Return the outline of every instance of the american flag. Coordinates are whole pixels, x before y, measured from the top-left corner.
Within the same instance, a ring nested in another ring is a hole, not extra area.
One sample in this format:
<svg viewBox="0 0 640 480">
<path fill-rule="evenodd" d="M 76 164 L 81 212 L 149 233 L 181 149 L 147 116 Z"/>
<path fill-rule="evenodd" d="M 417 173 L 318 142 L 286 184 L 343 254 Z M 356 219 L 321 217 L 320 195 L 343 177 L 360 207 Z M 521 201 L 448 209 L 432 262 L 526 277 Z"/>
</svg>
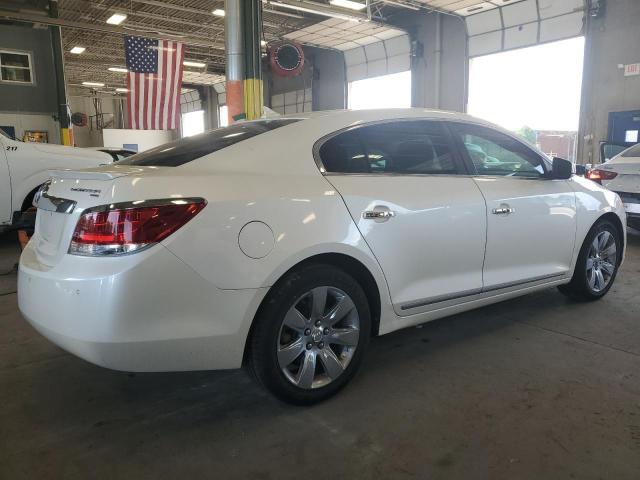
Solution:
<svg viewBox="0 0 640 480">
<path fill-rule="evenodd" d="M 127 76 L 127 92 L 129 128 L 134 129 L 158 129 L 163 130 L 179 128 L 180 116 L 180 106 L 179 102 L 182 81 L 184 50 L 182 43 L 168 40 L 158 40 L 132 36 L 125 36 L 125 49 L 126 65 L 129 72 Z"/>
</svg>

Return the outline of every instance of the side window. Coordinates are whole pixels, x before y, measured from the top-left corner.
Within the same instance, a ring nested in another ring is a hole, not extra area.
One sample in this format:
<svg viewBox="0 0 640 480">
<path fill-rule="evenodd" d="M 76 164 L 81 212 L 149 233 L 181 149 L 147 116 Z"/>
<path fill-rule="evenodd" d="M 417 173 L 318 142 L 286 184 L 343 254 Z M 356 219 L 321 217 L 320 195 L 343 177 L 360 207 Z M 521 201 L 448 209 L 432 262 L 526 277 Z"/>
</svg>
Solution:
<svg viewBox="0 0 640 480">
<path fill-rule="evenodd" d="M 442 123 L 434 121 L 398 121 L 365 126 L 340 134 L 326 142 L 320 149 L 320 156 L 327 172 L 353 173 L 441 174 L 456 174 L 457 170 L 447 134 Z"/>
<path fill-rule="evenodd" d="M 540 178 L 546 174 L 544 163 L 538 154 L 520 142 L 500 132 L 482 126 L 462 124 L 454 124 L 453 128 L 462 142 L 473 164 L 478 175 L 489 176 L 509 176 L 531 178 Z"/>
</svg>

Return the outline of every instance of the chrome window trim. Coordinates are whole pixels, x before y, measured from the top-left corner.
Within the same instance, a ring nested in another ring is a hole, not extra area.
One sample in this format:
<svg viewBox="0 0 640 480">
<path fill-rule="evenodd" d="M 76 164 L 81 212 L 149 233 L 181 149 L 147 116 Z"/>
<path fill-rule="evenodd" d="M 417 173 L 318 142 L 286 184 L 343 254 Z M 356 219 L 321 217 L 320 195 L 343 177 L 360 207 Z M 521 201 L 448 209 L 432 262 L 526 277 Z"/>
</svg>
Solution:
<svg viewBox="0 0 640 480">
<path fill-rule="evenodd" d="M 405 122 L 410 121 L 420 121 L 439 122 L 445 130 L 450 142 L 454 141 L 446 125 L 447 119 L 429 117 L 402 117 L 377 120 L 347 126 L 323 136 L 314 143 L 312 150 L 312 154 L 317 167 L 323 176 L 337 176 L 341 175 L 348 176 L 397 176 L 406 177 L 423 176 L 428 177 L 435 176 L 452 177 L 471 176 L 466 173 L 428 174 L 422 173 L 404 173 L 392 172 L 370 173 L 344 172 L 327 172 L 320 156 L 320 149 L 326 142 L 339 135 L 355 129 L 389 123 Z M 460 170 L 464 166 L 461 158 L 459 162 L 454 160 L 456 165 L 456 169 Z M 455 145 L 452 143 L 452 153 L 456 155 Z M 466 123 L 481 125 L 480 123 L 470 122 Z"/>
</svg>

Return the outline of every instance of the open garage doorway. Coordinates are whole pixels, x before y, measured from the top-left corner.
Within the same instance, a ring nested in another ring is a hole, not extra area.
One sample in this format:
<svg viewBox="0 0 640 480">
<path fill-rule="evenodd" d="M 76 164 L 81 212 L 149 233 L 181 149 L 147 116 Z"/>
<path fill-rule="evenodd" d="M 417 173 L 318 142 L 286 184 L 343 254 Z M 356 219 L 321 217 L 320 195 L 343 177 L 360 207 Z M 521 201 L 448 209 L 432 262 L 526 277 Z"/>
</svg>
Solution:
<svg viewBox="0 0 640 480">
<path fill-rule="evenodd" d="M 520 134 L 547 154 L 575 161 L 580 108 L 584 52 L 584 36 L 570 39 L 471 59 L 470 67 L 468 112 L 472 115 L 485 119 Z"/>
<path fill-rule="evenodd" d="M 411 71 L 397 73 L 380 76 L 354 81 L 349 83 L 348 96 L 348 108 L 356 110 L 363 109 L 386 108 L 407 108 L 411 107 Z"/>
</svg>

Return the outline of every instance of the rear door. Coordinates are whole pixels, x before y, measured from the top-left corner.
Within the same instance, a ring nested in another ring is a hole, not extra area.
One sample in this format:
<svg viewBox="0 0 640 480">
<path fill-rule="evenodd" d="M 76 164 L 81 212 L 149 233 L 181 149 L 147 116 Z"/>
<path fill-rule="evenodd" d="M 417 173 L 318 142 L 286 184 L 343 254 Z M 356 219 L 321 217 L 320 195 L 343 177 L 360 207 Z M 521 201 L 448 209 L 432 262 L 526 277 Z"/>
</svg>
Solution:
<svg viewBox="0 0 640 480">
<path fill-rule="evenodd" d="M 483 274 L 484 289 L 488 291 L 520 285 L 530 282 L 547 280 L 569 275 L 572 262 L 576 230 L 576 208 L 575 195 L 568 180 L 551 180 L 547 174 L 547 167 L 538 153 L 515 138 L 488 127 L 464 123 L 452 123 L 451 128 L 461 149 L 465 152 L 469 166 L 475 170 L 475 180 L 487 202 L 487 242 Z"/>
<path fill-rule="evenodd" d="M 326 141 L 316 152 L 326 171 L 327 178 L 342 196 L 354 221 L 379 262 L 386 277 L 397 314 L 406 315 L 439 307 L 462 296 L 479 293 L 482 287 L 482 266 L 485 246 L 486 220 L 485 202 L 478 188 L 455 153 L 449 133 L 442 122 L 427 120 L 408 120 L 379 123 L 358 127 L 343 132 Z"/>
</svg>

